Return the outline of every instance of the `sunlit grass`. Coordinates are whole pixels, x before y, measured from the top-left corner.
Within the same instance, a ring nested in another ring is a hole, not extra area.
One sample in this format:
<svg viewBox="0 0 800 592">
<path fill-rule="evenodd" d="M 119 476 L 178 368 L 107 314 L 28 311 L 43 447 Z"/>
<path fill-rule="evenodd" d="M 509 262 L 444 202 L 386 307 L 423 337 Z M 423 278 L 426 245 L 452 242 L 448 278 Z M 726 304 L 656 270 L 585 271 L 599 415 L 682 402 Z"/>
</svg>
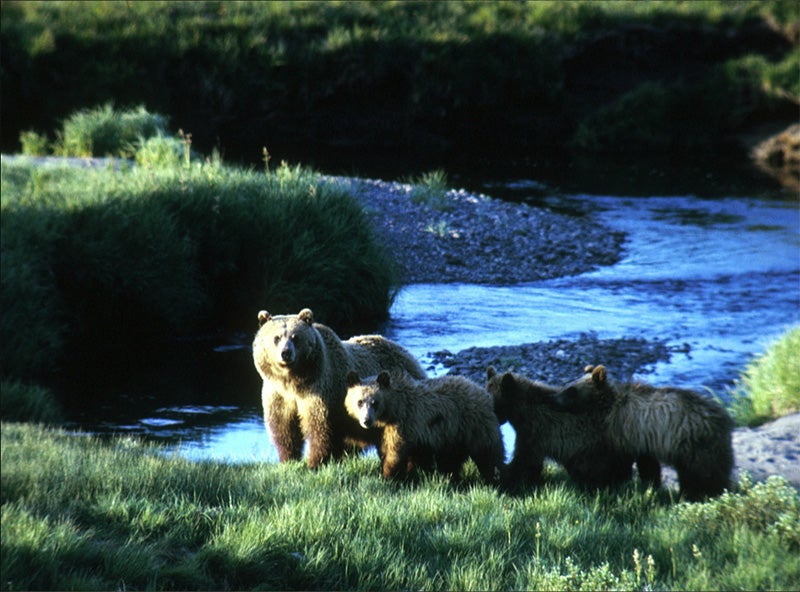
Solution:
<svg viewBox="0 0 800 592">
<path fill-rule="evenodd" d="M 439 476 L 424 476 L 417 484 L 393 484 L 382 481 L 376 457 L 354 458 L 310 473 L 302 463 L 229 465 L 211 462 L 195 463 L 170 455 L 167 450 L 128 439 L 100 440 L 30 426 L 4 424 L 2 430 L 2 560 L 4 589 L 183 589 L 545 589 L 790 589 L 800 575 L 800 495 L 778 477 L 763 484 L 742 483 L 741 490 L 702 504 L 676 503 L 664 492 L 654 493 L 632 484 L 619 491 L 588 493 L 577 490 L 560 470 L 548 470 L 546 485 L 512 497 L 483 485 L 471 464 L 464 485 L 456 489 Z"/>
</svg>

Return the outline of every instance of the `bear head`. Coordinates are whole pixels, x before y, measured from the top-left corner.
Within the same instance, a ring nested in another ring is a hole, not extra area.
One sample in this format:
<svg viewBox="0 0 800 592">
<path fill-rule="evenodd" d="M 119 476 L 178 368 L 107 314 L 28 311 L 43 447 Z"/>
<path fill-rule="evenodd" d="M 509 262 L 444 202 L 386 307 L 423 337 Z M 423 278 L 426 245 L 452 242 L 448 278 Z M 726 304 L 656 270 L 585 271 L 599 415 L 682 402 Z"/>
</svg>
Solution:
<svg viewBox="0 0 800 592">
<path fill-rule="evenodd" d="M 554 400 L 557 406 L 563 410 L 575 413 L 594 410 L 609 405 L 614 400 L 614 390 L 609 380 L 606 368 L 602 365 L 594 366 L 585 366 L 583 376 L 569 383 L 555 395 Z"/>
<path fill-rule="evenodd" d="M 356 419 L 363 428 L 368 429 L 375 427 L 383 427 L 391 419 L 386 403 L 386 399 L 391 396 L 391 379 L 388 372 L 382 371 L 375 377 L 366 379 L 362 381 L 356 372 L 349 372 L 347 377 L 348 389 L 345 401 L 345 406 L 348 413 L 352 418 Z"/>
<path fill-rule="evenodd" d="M 306 308 L 296 315 L 283 315 L 273 316 L 263 309 L 257 316 L 260 327 L 253 342 L 253 357 L 257 369 L 263 376 L 303 376 L 316 370 L 316 358 L 321 347 L 321 338 L 313 323 L 313 312 Z"/>
<path fill-rule="evenodd" d="M 523 409 L 531 404 L 549 403 L 554 392 L 553 388 L 545 384 L 533 381 L 523 376 L 510 372 L 499 374 L 494 367 L 490 366 L 487 369 L 487 381 L 486 388 L 493 398 L 495 413 L 500 423 L 510 422 L 513 424 L 517 419 L 521 419 L 525 413 Z"/>
</svg>

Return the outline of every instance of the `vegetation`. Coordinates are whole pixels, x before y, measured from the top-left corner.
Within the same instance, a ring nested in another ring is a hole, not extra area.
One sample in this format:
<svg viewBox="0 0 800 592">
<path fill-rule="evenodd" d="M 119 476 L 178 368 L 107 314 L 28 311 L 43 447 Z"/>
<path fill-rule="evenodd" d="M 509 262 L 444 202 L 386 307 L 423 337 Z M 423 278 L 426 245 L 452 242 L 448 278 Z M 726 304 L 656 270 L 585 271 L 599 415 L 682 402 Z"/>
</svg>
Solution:
<svg viewBox="0 0 800 592">
<path fill-rule="evenodd" d="M 451 189 L 446 174 L 441 168 L 421 174 L 420 176 L 408 178 L 406 182 L 412 185 L 411 199 L 413 203 L 426 205 L 434 210 L 445 211 L 452 206 L 451 202 L 447 199 L 447 192 Z"/>
<path fill-rule="evenodd" d="M 27 384 L 17 380 L 4 380 L 0 385 L 0 415 L 6 421 L 14 421 L 31 422 L 47 424 L 58 424 L 63 420 L 60 411 L 60 406 L 54 395 L 50 390 L 35 384 Z"/>
<path fill-rule="evenodd" d="M 424 476 L 418 484 L 395 485 L 382 482 L 376 457 L 356 458 L 311 472 L 301 463 L 233 465 L 209 462 L 195 463 L 169 455 L 167 450 L 122 438 L 105 442 L 32 426 L 2 425 L 2 588 L 11 589 L 420 589 L 424 590 L 587 589 L 790 589 L 800 578 L 800 494 L 779 477 L 757 485 L 744 479 L 738 491 L 702 504 L 677 503 L 664 491 L 643 490 L 632 484 L 616 492 L 582 493 L 559 470 L 549 469 L 547 485 L 514 498 L 482 485 L 472 464 L 464 485 L 455 489 L 438 476 Z"/>
<path fill-rule="evenodd" d="M 2 307 L 3 377 L 38 378 L 59 368 L 67 351 L 92 345 L 106 351 L 111 343 L 121 351 L 133 351 L 142 341 L 221 331 L 252 331 L 259 308 L 288 312 L 309 305 L 319 319 L 346 331 L 370 326 L 387 315 L 393 293 L 394 276 L 390 259 L 376 243 L 361 207 L 344 189 L 320 181 L 315 172 L 284 164 L 266 173 L 225 167 L 217 158 L 199 162 L 190 160 L 188 139 L 157 135 L 138 141 L 137 167 L 82 169 L 4 162 L 2 169 Z M 106 124 L 125 117 L 108 117 L 105 108 L 95 118 L 80 116 L 84 133 L 75 133 L 75 145 L 84 145 L 85 136 L 98 137 L 93 119 Z M 121 135 L 122 142 L 102 141 L 110 153 L 127 152 L 133 134 Z M 144 122 L 158 119 L 138 110 Z M 147 126 L 128 125 L 134 131 Z"/>
<path fill-rule="evenodd" d="M 169 115 L 176 127 L 194 131 L 200 151 L 220 148 L 226 158 L 255 163 L 264 143 L 281 156 L 309 163 L 309 153 L 386 148 L 425 159 L 503 158 L 549 154 L 560 148 L 625 152 L 691 150 L 697 155 L 735 146 L 735 135 L 769 121 L 794 122 L 800 96 L 797 76 L 799 7 L 793 0 L 672 2 L 579 1 L 477 3 L 469 2 L 2 2 L 2 150 L 15 150 L 23 129 L 42 135 L 86 105 L 143 105 Z M 67 137 L 47 140 L 75 149 Z"/>
<path fill-rule="evenodd" d="M 779 417 L 800 411 L 800 327 L 794 327 L 773 344 L 761 355 L 749 363 L 733 392 L 732 401 L 732 412 L 740 425 L 754 426 Z"/>
</svg>

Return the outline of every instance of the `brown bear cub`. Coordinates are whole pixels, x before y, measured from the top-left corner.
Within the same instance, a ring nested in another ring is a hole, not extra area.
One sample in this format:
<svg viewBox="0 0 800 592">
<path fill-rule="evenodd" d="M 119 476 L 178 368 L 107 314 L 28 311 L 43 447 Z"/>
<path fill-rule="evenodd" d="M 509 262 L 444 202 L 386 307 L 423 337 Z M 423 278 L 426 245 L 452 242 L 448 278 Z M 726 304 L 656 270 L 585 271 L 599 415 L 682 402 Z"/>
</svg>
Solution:
<svg viewBox="0 0 800 592">
<path fill-rule="evenodd" d="M 480 386 L 463 377 L 451 376 L 420 380 L 402 371 L 383 371 L 374 378 L 363 381 L 354 373 L 349 376 L 350 386 L 346 401 L 347 412 L 366 429 L 379 428 L 382 432 L 382 440 L 379 448 L 383 478 L 406 478 L 413 467 L 434 468 L 457 481 L 464 463 L 470 458 L 474 461 L 484 482 L 497 483 L 504 460 L 504 451 L 502 437 L 489 394 Z"/>
<path fill-rule="evenodd" d="M 513 457 L 508 467 L 506 486 L 513 488 L 541 483 L 545 458 L 550 458 L 563 466 L 569 475 L 578 485 L 589 488 L 616 486 L 632 477 L 633 456 L 619 452 L 596 427 L 597 417 L 590 414 L 575 414 L 560 410 L 554 404 L 552 397 L 558 392 L 559 388 L 531 380 L 521 375 L 509 372 L 499 374 L 493 366 L 487 369 L 487 389 L 493 398 L 495 412 L 501 424 L 508 421 L 515 430 L 516 438 Z"/>
<path fill-rule="evenodd" d="M 731 485 L 731 474 L 734 462 L 732 443 L 733 419 L 718 402 L 691 390 L 669 387 L 658 388 L 650 385 L 634 383 L 613 384 L 608 379 L 605 366 L 589 367 L 583 377 L 566 386 L 556 397 L 560 407 L 579 416 L 596 417 L 599 411 L 604 419 L 598 424 L 602 433 L 624 453 L 638 457 L 644 455 L 652 459 L 649 477 L 656 483 L 660 483 L 660 462 L 676 468 L 682 494 L 689 500 L 697 500 L 720 494 Z"/>
<path fill-rule="evenodd" d="M 365 431 L 346 413 L 344 402 L 347 391 L 347 374 L 352 371 L 371 376 L 383 370 L 399 368 L 418 378 L 424 378 L 426 374 L 414 357 L 402 347 L 378 335 L 359 336 L 343 341 L 327 326 L 313 322 L 313 312 L 304 308 L 298 315 L 271 316 L 266 310 L 258 313 L 259 328 L 253 343 L 253 355 L 255 367 L 263 379 L 262 398 L 265 426 L 271 434 L 281 462 L 302 459 L 304 441 L 308 441 L 308 466 L 313 469 L 332 458 L 338 458 L 354 446 L 361 448 L 380 443 L 379 430 Z"/>
</svg>

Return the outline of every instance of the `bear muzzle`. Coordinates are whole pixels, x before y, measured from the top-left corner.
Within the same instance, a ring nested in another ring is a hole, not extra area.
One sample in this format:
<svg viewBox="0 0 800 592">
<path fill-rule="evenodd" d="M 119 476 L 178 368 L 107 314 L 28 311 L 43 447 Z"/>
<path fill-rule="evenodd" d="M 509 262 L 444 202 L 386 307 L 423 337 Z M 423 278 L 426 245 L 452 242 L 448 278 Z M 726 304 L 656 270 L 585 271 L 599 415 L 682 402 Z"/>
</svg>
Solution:
<svg viewBox="0 0 800 592">
<path fill-rule="evenodd" d="M 291 342 L 288 342 L 280 352 L 281 362 L 284 366 L 291 366 L 296 360 L 296 352 Z"/>
</svg>

